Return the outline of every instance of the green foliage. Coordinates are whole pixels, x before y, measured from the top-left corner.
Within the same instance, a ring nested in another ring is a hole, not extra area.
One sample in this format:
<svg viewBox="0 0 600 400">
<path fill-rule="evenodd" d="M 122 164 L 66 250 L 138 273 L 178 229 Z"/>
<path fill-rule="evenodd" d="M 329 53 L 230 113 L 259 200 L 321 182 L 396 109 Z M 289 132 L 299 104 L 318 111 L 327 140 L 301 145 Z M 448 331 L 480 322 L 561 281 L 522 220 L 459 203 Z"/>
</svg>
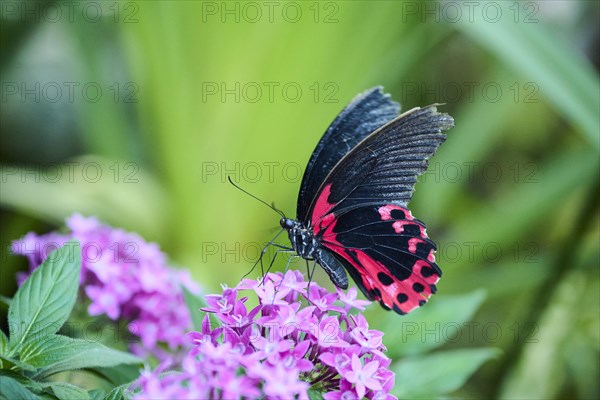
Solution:
<svg viewBox="0 0 600 400">
<path fill-rule="evenodd" d="M 42 340 L 57 332 L 68 318 L 76 300 L 81 266 L 81 251 L 78 242 L 72 241 L 49 255 L 40 268 L 36 269 L 16 293 L 10 305 L 8 317 L 10 332 L 10 354 L 21 351 L 23 345 L 34 340 Z"/>
<path fill-rule="evenodd" d="M 485 362 L 495 357 L 501 352 L 497 349 L 489 348 L 443 350 L 431 353 L 431 351 L 448 343 L 456 342 L 463 330 L 469 331 L 468 323 L 485 299 L 485 294 L 481 289 L 472 293 L 459 296 L 441 296 L 425 308 L 415 310 L 400 321 L 389 321 L 384 327 L 389 356 L 394 360 L 400 360 L 392 364 L 391 368 L 396 374 L 396 382 L 393 394 L 401 398 L 442 398 L 462 387 L 467 380 Z M 393 338 L 390 345 L 386 338 Z"/>
<path fill-rule="evenodd" d="M 182 286 L 182 290 L 184 295 L 184 299 L 187 307 L 191 316 L 194 330 L 198 331 L 202 331 L 202 322 L 205 314 L 207 313 L 201 311 L 200 308 L 208 306 L 204 300 L 204 299 L 192 293 L 184 286 Z M 211 326 L 212 329 L 221 325 L 220 321 L 212 313 L 208 313 Z"/>
<path fill-rule="evenodd" d="M 111 349 L 99 343 L 76 339 L 56 334 L 69 317 L 77 296 L 81 266 L 81 250 L 78 242 L 70 241 L 60 248 L 50 253 L 45 262 L 32 273 L 19 289 L 12 300 L 9 311 L 8 322 L 10 329 L 10 337 L 0 334 L 1 379 L 0 394 L 8 399 L 56 398 L 60 400 L 79 399 L 85 400 L 92 398 L 87 390 L 67 382 L 48 381 L 47 379 L 60 372 L 92 368 L 116 366 L 122 364 L 139 364 L 143 361 L 130 354 Z M 121 397 L 125 388 L 121 388 L 120 392 L 112 395 L 113 400 Z"/>
<path fill-rule="evenodd" d="M 498 356 L 499 352 L 497 349 L 480 348 L 476 349 L 464 349 L 443 351 L 428 355 L 423 355 L 416 357 L 408 357 L 395 364 L 393 369 L 396 374 L 396 384 L 393 393 L 400 398 L 439 398 L 460 388 L 475 371 L 486 361 Z"/>
<path fill-rule="evenodd" d="M 321 392 L 313 389 L 309 389 L 308 392 L 308 396 L 310 400 L 323 400 L 323 397 Z"/>
<path fill-rule="evenodd" d="M 484 3 L 472 3 L 473 13 L 464 8 L 458 21 L 447 20 L 442 12 L 464 2 L 343 1 L 319 2 L 337 10 L 334 23 L 315 22 L 308 7 L 298 23 L 263 19 L 257 22 L 222 20 L 220 14 L 203 21 L 203 2 L 135 2 L 115 20 L 109 14 L 96 23 L 82 21 L 2 23 L 3 56 L 0 65 L 4 82 L 99 82 L 107 94 L 97 103 L 80 101 L 55 104 L 23 102 L 18 95 L 3 103 L 1 160 L 4 173 L 0 201 L 3 213 L 2 244 L 41 226 L 46 231 L 76 210 L 136 232 L 159 243 L 178 264 L 188 266 L 209 293 L 221 283 L 235 285 L 253 262 L 249 245 L 270 240 L 268 229 L 278 223 L 271 211 L 239 195 L 222 178 L 223 168 L 239 170 L 250 163 L 277 163 L 276 175 L 255 180 L 239 178 L 240 185 L 293 215 L 300 179 L 288 179 L 280 172 L 283 165 L 303 167 L 322 132 L 347 101 L 370 85 L 382 84 L 406 109 L 434 102 L 446 103 L 441 109 L 452 114 L 457 124 L 432 160 L 430 172 L 421 178 L 410 206 L 415 216 L 425 221 L 439 249 L 437 258 L 444 273 L 438 292 L 424 308 L 402 318 L 377 310 L 369 310 L 373 328 L 385 330 L 389 352 L 407 362 L 434 351 L 433 355 L 468 346 L 489 346 L 483 337 L 449 343 L 408 335 L 402 326 L 470 321 L 499 323 L 505 330 L 514 324 L 535 326 L 534 343 L 510 340 L 506 334 L 496 344 L 504 353 L 492 360 L 460 391 L 460 397 L 598 398 L 599 318 L 598 182 L 600 135 L 600 95 L 597 65 L 597 30 L 598 2 L 505 2 L 490 2 L 490 12 L 499 6 L 502 19 L 493 23 L 483 11 Z M 231 86 L 254 82 L 298 83 L 305 91 L 299 102 L 270 101 L 266 95 L 254 103 L 204 96 L 203 83 Z M 70 161 L 78 162 L 73 180 L 37 181 L 27 174 L 27 165 L 61 164 L 66 178 Z M 15 292 L 14 272 L 24 264 L 8 256 L 0 281 L 3 296 Z M 108 85 L 134 83 L 137 103 L 113 101 Z M 0 336 L 0 363 L 24 370 L 32 368 L 6 352 L 9 340 Z M 83 163 L 98 162 L 104 174 L 97 183 L 82 179 Z M 485 84 L 499 85 L 503 95 L 495 102 L 481 96 Z M 131 162 L 138 168 L 135 184 L 124 182 L 125 164 Z M 335 84 L 334 102 L 325 102 L 322 95 L 325 83 Z M 95 371 L 118 385 L 115 370 L 123 366 Z M 59 118 L 75 121 L 65 129 L 52 130 Z M 483 175 L 487 167 L 500 169 L 498 180 Z M 315 101 L 308 87 L 316 82 L 322 96 Z M 207 162 L 218 167 L 216 175 L 205 175 Z M 133 10 L 133 22 L 123 23 L 124 16 Z M 50 34 L 52 51 L 42 51 Z M 468 83 L 476 85 L 473 98 L 468 95 Z M 208 254 L 207 244 L 219 249 L 215 255 Z M 190 310 L 200 306 L 187 296 Z M 326 281 L 323 273 L 315 273 L 315 280 Z M 559 294 L 568 286 L 571 298 Z M 398 387 L 410 381 L 397 377 Z M 121 173 L 115 182 L 114 163 Z M 457 85 L 462 95 L 451 96 Z M 456 178 L 450 167 L 459 166 Z M 458 256 L 449 252 L 458 245 Z"/>
<path fill-rule="evenodd" d="M 483 290 L 479 290 L 469 294 L 458 296 L 440 296 L 435 298 L 427 308 L 420 308 L 409 314 L 399 321 L 387 320 L 383 329 L 386 335 L 395 338 L 394 345 L 389 348 L 389 356 L 393 359 L 404 356 L 424 354 L 443 345 L 448 341 L 458 337 L 460 332 L 473 317 L 485 298 Z"/>
</svg>

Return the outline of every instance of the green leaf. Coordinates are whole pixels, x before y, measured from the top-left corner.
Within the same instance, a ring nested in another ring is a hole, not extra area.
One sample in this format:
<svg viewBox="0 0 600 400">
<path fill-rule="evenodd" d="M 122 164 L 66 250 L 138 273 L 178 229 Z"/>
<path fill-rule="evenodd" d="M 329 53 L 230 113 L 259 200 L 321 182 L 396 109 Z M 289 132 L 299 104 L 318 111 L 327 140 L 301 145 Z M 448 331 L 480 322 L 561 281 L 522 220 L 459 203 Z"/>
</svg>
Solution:
<svg viewBox="0 0 600 400">
<path fill-rule="evenodd" d="M 56 382 L 45 385 L 45 387 L 49 388 L 56 397 L 61 400 L 89 400 L 90 397 L 87 391 L 77 386 L 68 383 L 60 382 Z"/>
<path fill-rule="evenodd" d="M 430 355 L 406 358 L 394 364 L 391 368 L 396 374 L 396 383 L 392 393 L 399 398 L 430 398 L 449 393 L 460 388 L 467 380 L 483 363 L 499 354 L 499 350 L 491 348 L 479 348 L 477 349 L 463 349 L 438 352 Z"/>
<path fill-rule="evenodd" d="M 54 336 L 39 338 L 28 342 L 22 346 L 20 353 L 20 360 L 29 364 L 37 368 L 41 368 L 49 366 L 84 351 L 95 344 L 79 339 L 74 339 L 69 337 L 58 335 L 52 335 Z"/>
<path fill-rule="evenodd" d="M 9 339 L 5 334 L 0 328 L 0 356 L 3 356 L 8 354 L 9 346 Z"/>
<path fill-rule="evenodd" d="M 121 385 L 111 390 L 104 398 L 104 400 L 119 400 L 126 399 L 126 400 L 131 398 L 131 393 L 128 389 L 129 386 L 131 386 L 131 383 L 126 383 L 128 384 Z"/>
<path fill-rule="evenodd" d="M 16 380 L 10 377 L 4 375 L 0 375 L 0 396 L 2 399 L 17 400 L 34 400 L 40 398 L 24 386 Z"/>
<path fill-rule="evenodd" d="M 323 397 L 321 392 L 317 390 L 311 389 L 309 389 L 308 392 L 308 398 L 311 400 L 323 400 Z"/>
<path fill-rule="evenodd" d="M 88 393 L 91 400 L 103 400 L 106 394 L 104 390 L 100 389 L 95 389 L 88 392 Z"/>
<path fill-rule="evenodd" d="M 41 266 L 37 268 L 18 290 L 11 303 L 8 316 L 10 333 L 10 344 L 12 349 L 16 349 L 27 341 L 56 333 L 68 318 L 76 299 L 81 265 L 81 254 L 79 243 L 75 241 L 69 241 L 62 247 L 52 252 Z"/>
<path fill-rule="evenodd" d="M 140 359 L 130 354 L 111 349 L 99 343 L 93 342 L 56 335 L 51 339 L 41 340 L 37 342 L 28 343 L 23 349 L 21 356 L 28 363 L 42 369 L 35 375 L 40 378 L 46 377 L 62 371 L 96 367 L 109 367 L 121 364 L 135 364 L 144 362 Z"/>
<path fill-rule="evenodd" d="M 187 307 L 190 314 L 194 329 L 199 331 L 202 329 L 202 325 L 203 313 L 199 309 L 204 306 L 203 302 L 200 298 L 189 291 L 186 287 L 182 285 L 181 287 L 183 292 L 184 299 Z"/>
<path fill-rule="evenodd" d="M 400 321 L 389 319 L 383 329 L 387 337 L 397 338 L 388 348 L 389 356 L 394 359 L 400 356 L 424 353 L 455 339 L 460 335 L 460 330 L 468 327 L 466 323 L 470 320 L 485 298 L 485 293 L 482 289 L 460 296 L 438 296 L 425 307 L 418 309 L 407 315 Z"/>
<path fill-rule="evenodd" d="M 132 365 L 123 364 L 107 368 L 100 367 L 94 368 L 90 368 L 90 371 L 95 373 L 112 383 L 113 386 L 117 386 L 132 382 L 137 379 L 140 375 L 140 371 L 139 367 Z"/>
<path fill-rule="evenodd" d="M 190 314 L 193 324 L 194 329 L 198 331 L 202 331 L 202 323 L 205 313 L 199 309 L 208 305 L 201 296 L 196 295 L 189 291 L 186 287 L 182 285 L 181 287 L 183 292 L 185 302 Z M 213 329 L 221 325 L 219 320 L 211 313 L 208 313 L 211 326 Z"/>
<path fill-rule="evenodd" d="M 5 368 L 11 365 L 11 364 L 17 367 L 21 370 L 26 371 L 34 371 L 37 369 L 36 368 L 27 363 L 21 361 L 12 357 L 8 356 L 0 355 L 0 360 L 2 360 L 1 364 L 3 365 L 3 368 Z"/>
<path fill-rule="evenodd" d="M 4 376 L 15 380 L 27 388 L 37 393 L 43 391 L 43 388 L 41 384 L 24 375 L 13 370 L 5 369 L 0 369 L 0 376 Z"/>
</svg>

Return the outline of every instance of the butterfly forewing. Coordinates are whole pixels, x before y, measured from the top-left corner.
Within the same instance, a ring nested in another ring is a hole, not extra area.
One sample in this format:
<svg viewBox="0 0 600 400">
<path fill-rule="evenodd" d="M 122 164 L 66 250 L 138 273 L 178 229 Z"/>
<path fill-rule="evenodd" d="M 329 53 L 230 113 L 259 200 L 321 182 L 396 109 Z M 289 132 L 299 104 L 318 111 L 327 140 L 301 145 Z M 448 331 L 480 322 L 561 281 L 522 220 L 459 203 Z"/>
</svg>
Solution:
<svg viewBox="0 0 600 400">
<path fill-rule="evenodd" d="M 322 209 L 317 202 L 325 200 L 333 207 L 328 211 L 341 211 L 358 205 L 388 203 L 406 206 L 412 196 L 417 177 L 427 169 L 428 160 L 435 152 L 438 146 L 445 140 L 445 135 L 440 132 L 453 126 L 453 119 L 446 114 L 438 113 L 434 105 L 429 107 L 414 109 L 393 120 L 367 137 L 340 160 L 325 179 L 319 192 L 312 204 L 310 215 L 313 223 L 326 213 L 314 212 L 315 208 Z M 324 200 L 323 193 L 327 191 L 329 195 Z"/>
<path fill-rule="evenodd" d="M 384 94 L 381 87 L 376 87 L 359 95 L 340 113 L 329 127 L 317 145 L 309 161 L 301 184 L 297 206 L 297 219 L 307 223 L 308 212 L 312 201 L 315 197 L 320 186 L 334 166 L 364 138 L 399 115 L 400 108 L 399 104 L 393 101 L 388 94 Z"/>
</svg>

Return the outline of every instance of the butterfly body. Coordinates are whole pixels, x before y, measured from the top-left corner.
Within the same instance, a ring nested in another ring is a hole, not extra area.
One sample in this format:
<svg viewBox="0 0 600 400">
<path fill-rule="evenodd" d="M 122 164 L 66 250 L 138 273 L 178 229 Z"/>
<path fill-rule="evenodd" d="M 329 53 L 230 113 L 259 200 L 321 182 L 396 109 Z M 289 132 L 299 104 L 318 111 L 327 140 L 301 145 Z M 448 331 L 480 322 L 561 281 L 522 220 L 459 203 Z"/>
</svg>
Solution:
<svg viewBox="0 0 600 400">
<path fill-rule="evenodd" d="M 282 218 L 280 222 L 281 226 L 288 231 L 288 235 L 293 248 L 300 257 L 310 260 L 315 259 L 315 252 L 318 247 L 318 243 L 311 229 L 304 226 L 302 222 L 295 220 L 284 218 Z"/>
<path fill-rule="evenodd" d="M 413 109 L 400 115 L 400 107 L 377 87 L 360 94 L 339 114 L 320 140 L 310 159 L 300 188 L 296 219 L 282 218 L 280 224 L 288 233 L 293 250 L 301 257 L 317 262 L 327 273 L 334 284 L 345 290 L 348 286 L 347 272 L 368 299 L 379 301 L 383 307 L 403 315 L 424 304 L 436 290 L 436 284 L 442 273 L 435 261 L 435 244 L 427 236 L 425 224 L 413 217 L 407 205 L 412 196 L 417 177 L 426 170 L 428 159 L 446 138 L 441 132 L 453 126 L 452 117 L 438 112 L 434 106 Z"/>
</svg>

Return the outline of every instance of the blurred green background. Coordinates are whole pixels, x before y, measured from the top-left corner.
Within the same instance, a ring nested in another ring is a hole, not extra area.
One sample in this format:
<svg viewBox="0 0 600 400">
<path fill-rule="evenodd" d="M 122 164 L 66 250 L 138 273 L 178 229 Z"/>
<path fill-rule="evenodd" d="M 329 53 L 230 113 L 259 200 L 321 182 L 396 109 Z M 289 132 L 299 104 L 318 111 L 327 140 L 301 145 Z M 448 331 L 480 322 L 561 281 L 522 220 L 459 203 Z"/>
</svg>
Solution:
<svg viewBox="0 0 600 400">
<path fill-rule="evenodd" d="M 11 296 L 15 289 L 14 272 L 26 268 L 24 259 L 8 255 L 9 242 L 32 230 L 41 233 L 56 229 L 73 211 L 96 216 L 110 224 L 132 230 L 159 244 L 176 265 L 188 267 L 207 292 L 217 291 L 219 282 L 234 286 L 249 269 L 259 249 L 275 233 L 279 218 L 271 211 L 230 186 L 225 179 L 227 174 L 249 191 L 293 215 L 302 171 L 317 141 L 333 118 L 358 93 L 379 83 L 406 109 L 438 102 L 457 122 L 420 182 L 410 208 L 424 222 L 439 248 L 437 260 L 444 271 L 438 293 L 427 306 L 404 318 L 372 306 L 368 316 L 373 327 L 384 330 L 390 354 L 399 360 L 396 383 L 403 398 L 448 393 L 463 398 L 598 398 L 600 341 L 599 210 L 600 88 L 598 78 L 599 7 L 596 1 L 481 2 L 323 1 L 287 2 L 115 1 L 69 2 L 1 1 L 1 150 L 2 174 L 0 239 L 2 243 L 1 295 Z M 452 362 L 473 367 L 464 376 L 454 377 Z M 488 351 L 463 359 L 469 348 Z M 315 279 L 325 284 L 328 278 L 319 270 Z M 458 389 L 481 363 L 483 367 Z"/>
</svg>

